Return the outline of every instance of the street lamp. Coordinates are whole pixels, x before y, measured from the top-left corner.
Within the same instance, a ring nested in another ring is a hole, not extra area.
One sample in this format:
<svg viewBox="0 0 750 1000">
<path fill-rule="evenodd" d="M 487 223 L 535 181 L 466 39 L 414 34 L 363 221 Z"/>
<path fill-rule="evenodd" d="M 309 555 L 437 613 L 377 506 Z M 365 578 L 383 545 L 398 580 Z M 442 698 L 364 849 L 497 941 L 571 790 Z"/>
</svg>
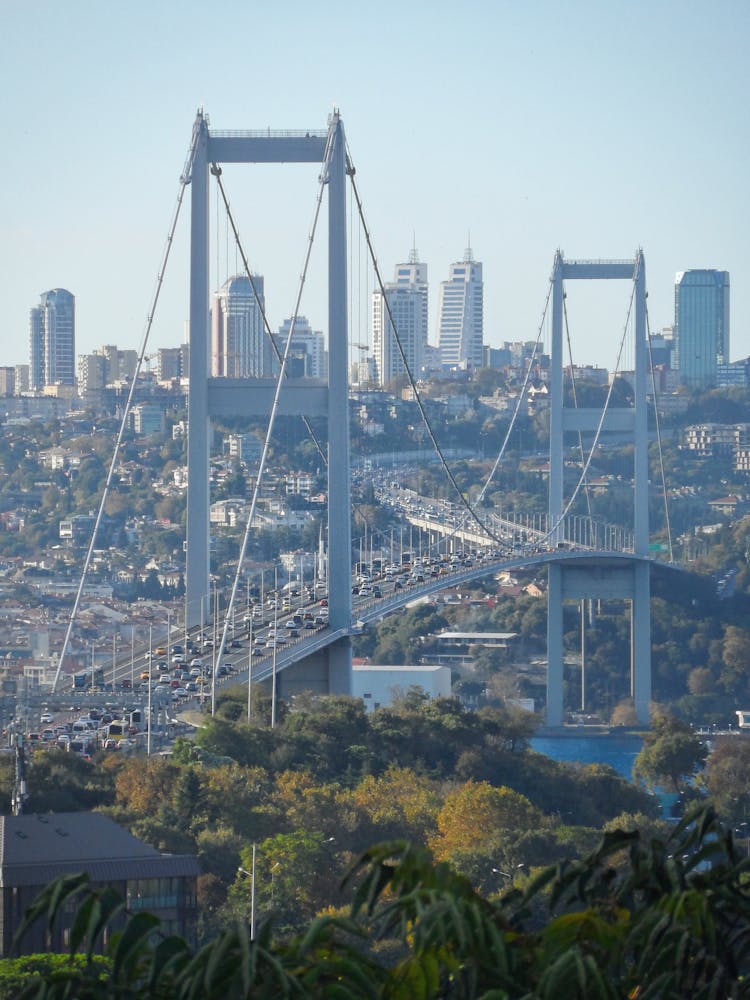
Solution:
<svg viewBox="0 0 750 1000">
<path fill-rule="evenodd" d="M 240 866 L 238 868 L 238 873 L 250 878 L 251 882 L 251 905 L 250 932 L 251 940 L 255 940 L 255 886 L 256 864 L 256 843 L 252 843 L 252 857 L 251 872 Z"/>
</svg>

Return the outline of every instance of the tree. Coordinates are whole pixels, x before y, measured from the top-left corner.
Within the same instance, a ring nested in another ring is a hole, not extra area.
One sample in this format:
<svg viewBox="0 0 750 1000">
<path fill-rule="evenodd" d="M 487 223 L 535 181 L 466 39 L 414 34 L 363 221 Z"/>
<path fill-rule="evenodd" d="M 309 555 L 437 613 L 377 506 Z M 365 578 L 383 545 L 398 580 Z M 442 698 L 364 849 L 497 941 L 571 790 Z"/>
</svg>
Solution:
<svg viewBox="0 0 750 1000">
<path fill-rule="evenodd" d="M 351 906 L 308 921 L 298 936 L 273 937 L 271 923 L 261 916 L 254 941 L 246 921 L 219 934 L 196 953 L 181 938 L 160 935 L 157 919 L 143 912 L 127 917 L 123 933 L 108 935 L 105 965 L 93 962 L 101 948 L 102 930 L 123 913 L 124 905 L 110 888 L 91 889 L 84 876 L 65 876 L 46 888 L 27 913 L 18 934 L 38 920 L 53 921 L 62 911 L 78 912 L 71 933 L 70 956 L 80 950 L 85 960 L 79 967 L 59 972 L 57 980 L 33 978 L 18 996 L 54 1000 L 72 996 L 92 1000 L 126 996 L 138 1000 L 161 996 L 215 999 L 250 996 L 270 1000 L 280 996 L 361 1000 L 504 997 L 508 1000 L 613 1000 L 630 997 L 706 1000 L 746 997 L 750 962 L 750 899 L 745 888 L 750 865 L 710 809 L 691 813 L 664 838 L 649 839 L 636 830 L 610 831 L 588 857 L 543 869 L 490 902 L 444 863 L 434 864 L 426 849 L 395 840 L 369 848 L 350 865 L 343 888 L 353 894 Z M 292 843 L 275 843 L 269 856 L 291 861 L 304 847 L 304 834 Z M 266 893 L 270 872 L 264 871 L 256 889 Z"/>
<path fill-rule="evenodd" d="M 634 766 L 634 774 L 649 786 L 662 785 L 675 792 L 683 790 L 692 780 L 706 759 L 707 749 L 702 740 L 695 735 L 688 724 L 669 714 L 655 716 L 652 722 L 652 730 L 645 735 L 643 747 L 636 758 Z"/>
<path fill-rule="evenodd" d="M 448 860 L 460 853 L 484 848 L 495 843 L 501 831 L 512 831 L 514 837 L 522 832 L 544 827 L 544 815 L 533 806 L 527 798 L 507 787 L 495 788 L 487 782 L 468 781 L 449 792 L 437 816 L 438 833 L 430 840 L 430 846 L 439 860 Z"/>
<path fill-rule="evenodd" d="M 750 742 L 741 736 L 737 738 L 719 743 L 709 756 L 704 770 L 699 781 L 708 794 L 714 806 L 723 819 L 734 824 L 750 822 Z"/>
</svg>

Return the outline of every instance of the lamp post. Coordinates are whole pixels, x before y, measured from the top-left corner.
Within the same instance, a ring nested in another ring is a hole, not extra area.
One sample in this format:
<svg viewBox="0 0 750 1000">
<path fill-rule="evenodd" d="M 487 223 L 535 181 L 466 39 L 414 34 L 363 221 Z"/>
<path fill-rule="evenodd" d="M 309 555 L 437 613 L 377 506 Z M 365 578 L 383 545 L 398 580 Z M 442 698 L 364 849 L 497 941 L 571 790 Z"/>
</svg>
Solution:
<svg viewBox="0 0 750 1000">
<path fill-rule="evenodd" d="M 147 756 L 151 755 L 152 717 L 152 681 L 153 651 L 152 636 L 153 626 L 149 624 L 149 657 L 147 715 Z"/>
<path fill-rule="evenodd" d="M 256 843 L 252 843 L 252 859 L 251 870 L 249 871 L 242 866 L 238 867 L 238 873 L 246 877 L 249 877 L 251 881 L 251 901 L 250 930 L 251 940 L 255 939 L 256 920 L 255 917 L 255 886 L 256 864 Z"/>
</svg>

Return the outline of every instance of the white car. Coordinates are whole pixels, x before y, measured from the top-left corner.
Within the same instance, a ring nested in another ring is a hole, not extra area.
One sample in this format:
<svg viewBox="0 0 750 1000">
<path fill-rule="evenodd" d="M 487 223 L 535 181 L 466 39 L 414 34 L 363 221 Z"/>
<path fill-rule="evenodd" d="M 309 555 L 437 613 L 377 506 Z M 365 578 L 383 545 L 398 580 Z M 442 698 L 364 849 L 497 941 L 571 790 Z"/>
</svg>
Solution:
<svg viewBox="0 0 750 1000">
<path fill-rule="evenodd" d="M 43 711 L 40 717 L 40 722 L 43 724 L 49 724 L 53 722 L 54 718 L 52 714 L 48 711 Z"/>
</svg>

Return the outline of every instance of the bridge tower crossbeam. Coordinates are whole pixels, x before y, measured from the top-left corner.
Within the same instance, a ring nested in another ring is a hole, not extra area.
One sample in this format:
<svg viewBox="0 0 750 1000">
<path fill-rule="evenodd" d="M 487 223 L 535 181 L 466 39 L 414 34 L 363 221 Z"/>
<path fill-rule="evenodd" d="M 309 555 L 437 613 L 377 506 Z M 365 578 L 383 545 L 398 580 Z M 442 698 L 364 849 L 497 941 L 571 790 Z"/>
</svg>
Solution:
<svg viewBox="0 0 750 1000">
<path fill-rule="evenodd" d="M 565 432 L 576 431 L 594 434 L 601 424 L 601 431 L 616 430 L 631 434 L 634 446 L 633 558 L 624 568 L 621 562 L 615 565 L 601 554 L 592 556 L 590 563 L 567 564 L 563 556 L 548 566 L 548 629 L 547 724 L 560 727 L 564 720 L 563 691 L 563 600 L 596 597 L 625 599 L 632 602 L 631 691 L 639 723 L 648 724 L 651 693 L 650 610 L 650 574 L 647 559 L 649 549 L 647 391 L 648 351 L 646 323 L 645 261 L 641 250 L 632 261 L 598 261 L 565 260 L 559 250 L 555 257 L 552 278 L 552 331 L 550 383 L 550 447 L 549 524 L 557 527 L 550 541 L 555 546 L 562 542 L 564 446 Z M 564 404 L 563 324 L 565 279 L 576 280 L 631 280 L 634 284 L 635 379 L 633 407 L 609 407 L 604 415 L 599 410 L 567 408 Z"/>
</svg>

